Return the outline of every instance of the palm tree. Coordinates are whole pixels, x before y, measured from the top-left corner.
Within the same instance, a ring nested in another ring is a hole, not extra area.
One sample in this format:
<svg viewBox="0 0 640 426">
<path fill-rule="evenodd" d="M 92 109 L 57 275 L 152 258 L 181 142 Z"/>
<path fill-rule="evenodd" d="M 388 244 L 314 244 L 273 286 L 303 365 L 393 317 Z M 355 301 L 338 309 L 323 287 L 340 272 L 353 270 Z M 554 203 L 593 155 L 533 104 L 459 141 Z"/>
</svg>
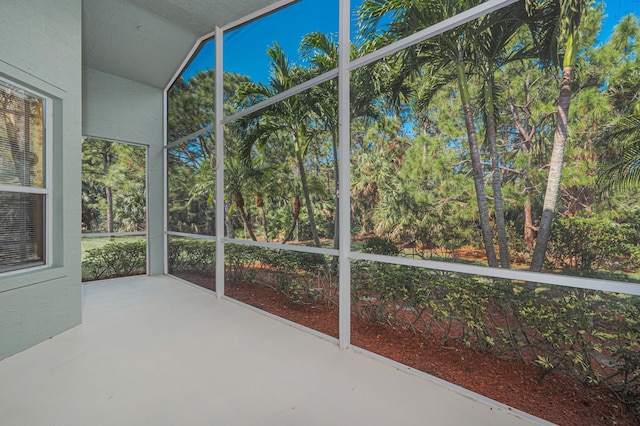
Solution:
<svg viewBox="0 0 640 426">
<path fill-rule="evenodd" d="M 235 128 L 241 139 L 241 154 L 244 161 L 250 164 L 253 148 L 257 145 L 265 145 L 271 143 L 273 137 L 284 136 L 291 138 L 307 212 L 309 217 L 310 228 L 315 245 L 320 247 L 320 241 L 315 221 L 313 205 L 311 200 L 305 164 L 305 160 L 309 146 L 313 139 L 313 115 L 308 105 L 309 93 L 303 93 L 291 97 L 265 108 L 254 114 L 236 121 Z M 268 49 L 267 53 L 271 59 L 271 72 L 269 84 L 250 82 L 240 84 L 235 97 L 240 105 L 248 106 L 289 89 L 306 80 L 309 74 L 308 70 L 300 67 L 291 65 L 280 47 L 276 44 Z"/>
<path fill-rule="evenodd" d="M 482 99 L 484 107 L 483 117 L 486 131 L 486 142 L 489 152 L 495 216 L 500 263 L 501 267 L 510 268 L 508 242 L 507 238 L 502 187 L 502 175 L 500 167 L 501 163 L 497 147 L 497 123 L 496 104 L 498 95 L 495 80 L 495 73 L 506 64 L 512 61 L 521 60 L 531 55 L 532 51 L 530 47 L 520 41 L 518 49 L 512 45 L 512 40 L 527 21 L 527 15 L 525 9 L 519 3 L 492 14 L 480 24 L 486 27 L 474 34 L 473 49 L 471 53 L 473 60 L 472 67 L 478 70 L 482 81 Z"/>
<path fill-rule="evenodd" d="M 498 263 L 493 243 L 488 204 L 485 190 L 484 177 L 470 88 L 470 76 L 474 73 L 481 73 L 484 92 L 483 102 L 485 109 L 484 117 L 487 133 L 487 143 L 490 152 L 495 211 L 501 267 L 509 268 L 509 254 L 506 234 L 498 153 L 496 147 L 496 131 L 494 99 L 495 93 L 493 78 L 495 71 L 507 61 L 523 56 L 522 52 L 510 45 L 512 37 L 525 22 L 526 15 L 521 4 L 515 4 L 500 11 L 463 25 L 406 50 L 401 57 L 404 64 L 404 75 L 416 75 L 421 79 L 434 72 L 443 74 L 432 90 L 439 90 L 446 81 L 457 80 L 462 109 L 464 117 L 483 240 L 489 266 L 497 267 Z M 394 37 L 400 38 L 437 23 L 443 19 L 457 14 L 481 3 L 480 1 L 434 1 L 427 6 L 408 0 L 368 0 L 363 3 L 361 19 L 364 23 L 365 32 L 370 33 L 384 15 L 392 14 L 389 32 Z M 428 67 L 429 73 L 421 72 Z"/>
<path fill-rule="evenodd" d="M 640 116 L 634 114 L 623 117 L 613 130 L 605 135 L 605 140 L 610 143 L 616 143 L 620 145 L 619 154 L 610 160 L 606 166 L 600 179 L 604 182 L 605 189 L 620 188 L 626 188 L 640 185 Z"/>
<path fill-rule="evenodd" d="M 616 64 L 616 66 L 608 79 L 607 92 L 616 112 L 621 115 L 620 119 L 612 125 L 603 134 L 602 141 L 607 147 L 607 152 L 611 153 L 611 157 L 605 160 L 605 166 L 599 178 L 599 183 L 607 193 L 614 189 L 622 189 L 639 185 L 640 181 L 640 77 L 637 72 L 640 65 L 640 44 L 638 40 L 640 36 L 640 21 L 632 15 L 626 15 L 616 26 L 610 42 L 602 48 L 610 48 L 604 52 L 608 60 Z"/>
<path fill-rule="evenodd" d="M 557 47 L 560 42 L 564 43 L 564 49 L 562 61 L 562 78 L 559 89 L 556 123 L 551 157 L 542 213 L 535 247 L 530 267 L 531 271 L 541 272 L 551 232 L 551 227 L 558 199 L 564 159 L 564 151 L 567 134 L 568 118 L 572 92 L 573 76 L 580 44 L 580 26 L 583 14 L 591 2 L 587 0 L 545 0 L 541 8 L 557 11 L 559 18 L 550 43 L 544 47 L 548 47 L 547 54 L 543 59 L 550 59 L 554 64 L 559 62 L 557 55 Z M 539 0 L 526 0 L 530 7 L 538 7 Z"/>
<path fill-rule="evenodd" d="M 339 220 L 337 212 L 339 211 L 339 196 L 338 129 L 338 80 L 332 80 L 315 87 L 312 92 L 309 106 L 318 117 L 322 117 L 321 121 L 327 129 L 331 139 L 332 146 L 334 183 L 335 187 L 334 247 L 338 249 L 339 235 Z M 314 32 L 304 36 L 300 46 L 302 57 L 309 61 L 314 71 L 319 74 L 327 72 L 338 67 L 338 44 L 335 38 L 320 32 Z M 353 95 L 351 102 L 351 119 L 358 117 L 369 117 L 374 118 L 378 116 L 378 112 L 374 105 L 375 91 L 362 89 L 371 85 L 372 80 L 377 80 L 380 76 L 369 69 L 365 70 L 361 68 L 351 73 L 351 91 Z M 351 44 L 350 56 L 352 60 L 365 55 L 372 46 Z"/>
<path fill-rule="evenodd" d="M 224 166 L 225 170 L 225 186 L 224 190 L 225 194 L 232 194 L 233 198 L 232 204 L 238 211 L 245 231 L 253 241 L 257 240 L 252 228 L 252 224 L 249 219 L 245 205 L 245 200 L 243 194 L 249 184 L 251 177 L 249 168 L 244 165 L 246 164 L 236 157 L 226 157 Z"/>
<path fill-rule="evenodd" d="M 378 147 L 371 151 L 363 152 L 357 156 L 357 161 L 358 167 L 354 168 L 353 172 L 351 194 L 354 202 L 352 207 L 355 213 L 361 215 L 362 226 L 361 233 L 364 237 L 371 230 L 367 228 L 367 224 L 371 222 L 376 212 L 376 208 L 380 202 L 382 193 L 389 193 L 397 195 L 398 191 L 393 190 L 398 188 L 397 171 L 392 162 L 388 161 L 389 153 Z M 381 215 L 395 225 L 387 227 L 389 228 L 395 228 L 396 220 L 388 215 Z"/>
</svg>

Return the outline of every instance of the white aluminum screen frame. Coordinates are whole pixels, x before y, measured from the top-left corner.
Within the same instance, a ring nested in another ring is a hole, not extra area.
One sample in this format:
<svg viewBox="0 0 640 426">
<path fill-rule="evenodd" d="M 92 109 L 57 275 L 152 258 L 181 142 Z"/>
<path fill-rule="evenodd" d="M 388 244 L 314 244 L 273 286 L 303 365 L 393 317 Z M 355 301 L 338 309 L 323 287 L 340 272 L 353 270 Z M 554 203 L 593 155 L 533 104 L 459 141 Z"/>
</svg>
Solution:
<svg viewBox="0 0 640 426">
<path fill-rule="evenodd" d="M 108 142 L 129 145 L 146 149 L 145 150 L 145 231 L 119 232 L 99 232 L 93 233 L 89 232 L 85 233 L 81 233 L 81 238 L 94 238 L 138 236 L 144 236 L 146 243 L 146 273 L 148 276 L 150 269 L 150 255 L 151 257 L 149 239 L 149 210 L 149 189 L 150 181 L 149 177 L 150 163 L 150 146 L 142 143 L 125 141 L 84 134 L 83 137 L 84 139 L 88 138 L 97 139 Z M 163 112 L 166 116 L 166 107 Z M 166 156 L 166 149 L 164 153 Z"/>
<path fill-rule="evenodd" d="M 340 246 L 338 250 L 305 246 L 289 245 L 224 238 L 224 212 L 216 214 L 217 237 L 180 233 L 167 231 L 166 215 L 167 191 L 165 182 L 165 272 L 168 273 L 166 243 L 169 235 L 211 240 L 215 240 L 222 253 L 217 254 L 216 265 L 217 297 L 224 296 L 224 242 L 270 249 L 287 250 L 335 256 L 339 256 L 339 344 L 341 348 L 350 348 L 350 268 L 352 260 L 364 260 L 423 268 L 433 270 L 567 287 L 588 289 L 640 296 L 640 288 L 637 284 L 618 281 L 583 278 L 558 274 L 522 271 L 446 262 L 367 254 L 351 251 L 350 209 L 351 205 L 349 193 L 342 188 L 350 188 L 350 161 L 342 161 L 350 158 L 350 91 L 349 72 L 388 56 L 475 19 L 512 4 L 518 0 L 490 0 L 473 8 L 400 40 L 383 47 L 363 57 L 351 61 L 348 54 L 350 49 L 340 49 L 338 67 L 277 95 L 227 117 L 223 116 L 223 92 L 216 89 L 216 146 L 223 147 L 223 126 L 243 117 L 337 77 L 339 84 L 339 143 L 340 197 L 338 212 L 340 224 L 339 233 Z M 215 34 L 217 58 L 215 67 L 217 81 L 221 81 L 224 70 L 222 55 L 224 33 L 229 29 L 258 18 L 260 14 L 254 14 L 249 18 L 216 30 L 200 38 L 192 52 L 196 51 L 199 43 Z M 339 46 L 350 46 L 350 0 L 335 0 L 340 2 Z M 216 203 L 223 209 L 224 202 L 223 183 L 225 162 L 218 160 Z M 166 176 L 166 149 L 175 146 L 176 142 L 165 146 L 165 181 Z M 165 144 L 166 140 L 166 94 L 171 84 L 165 90 Z M 281 6 L 272 8 L 267 13 L 293 2 L 283 1 Z M 187 139 L 197 135 L 199 131 L 182 138 Z M 217 156 L 225 151 L 217 149 Z M 174 79 L 181 73 L 179 69 Z"/>
</svg>

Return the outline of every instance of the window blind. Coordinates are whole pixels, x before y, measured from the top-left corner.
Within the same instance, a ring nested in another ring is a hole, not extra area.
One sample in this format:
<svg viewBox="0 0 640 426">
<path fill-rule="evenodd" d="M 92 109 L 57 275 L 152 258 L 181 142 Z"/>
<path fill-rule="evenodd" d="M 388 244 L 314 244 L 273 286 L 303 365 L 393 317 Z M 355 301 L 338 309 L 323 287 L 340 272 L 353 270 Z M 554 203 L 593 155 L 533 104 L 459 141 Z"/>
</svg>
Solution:
<svg viewBox="0 0 640 426">
<path fill-rule="evenodd" d="M 49 194 L 45 175 L 45 139 L 44 99 L 0 79 L 0 272 L 32 266 L 45 263 L 45 205 Z"/>
<path fill-rule="evenodd" d="M 15 269 L 44 263 L 44 255 L 43 251 L 44 243 L 44 195 L 6 192 L 0 192 L 0 215 L 3 219 L 0 222 L 0 266 L 0 271 Z"/>
</svg>

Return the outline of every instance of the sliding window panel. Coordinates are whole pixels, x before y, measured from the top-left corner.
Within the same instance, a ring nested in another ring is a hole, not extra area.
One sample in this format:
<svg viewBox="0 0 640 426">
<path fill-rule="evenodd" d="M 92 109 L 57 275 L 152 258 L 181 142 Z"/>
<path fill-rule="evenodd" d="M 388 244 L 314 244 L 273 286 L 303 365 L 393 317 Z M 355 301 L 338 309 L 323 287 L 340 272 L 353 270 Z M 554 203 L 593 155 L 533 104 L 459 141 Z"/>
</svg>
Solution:
<svg viewBox="0 0 640 426">
<path fill-rule="evenodd" d="M 46 132 L 48 128 L 46 98 L 36 95 L 22 88 L 0 79 L 0 272 L 8 271 L 42 265 L 48 261 L 50 256 L 46 249 L 49 242 L 48 215 L 51 191 L 50 170 L 48 166 L 49 147 Z"/>
<path fill-rule="evenodd" d="M 45 209 L 45 195 L 35 194 L 0 191 L 0 234 L 0 272 L 45 264 L 44 254 L 45 248 L 45 235 L 44 231 L 45 225 L 44 213 Z"/>
<path fill-rule="evenodd" d="M 3 82 L 0 88 L 0 185 L 6 185 L 27 187 L 44 188 L 46 167 L 45 154 L 45 116 L 43 99 Z"/>
</svg>

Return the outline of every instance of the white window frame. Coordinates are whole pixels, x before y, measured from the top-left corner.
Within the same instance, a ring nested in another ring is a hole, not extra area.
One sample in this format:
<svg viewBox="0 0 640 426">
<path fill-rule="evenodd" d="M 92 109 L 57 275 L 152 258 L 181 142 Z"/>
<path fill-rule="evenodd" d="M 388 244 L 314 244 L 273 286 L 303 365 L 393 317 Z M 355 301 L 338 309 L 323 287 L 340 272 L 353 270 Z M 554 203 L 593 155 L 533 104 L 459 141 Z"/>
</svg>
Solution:
<svg viewBox="0 0 640 426">
<path fill-rule="evenodd" d="M 6 78 L 0 77 L 0 84 L 4 84 L 15 87 L 41 99 L 43 103 L 44 137 L 44 183 L 42 188 L 0 184 L 0 191 L 7 192 L 29 194 L 44 195 L 44 205 L 43 256 L 44 264 L 39 264 L 34 266 L 24 265 L 18 265 L 4 271 L 0 270 L 0 277 L 21 273 L 34 271 L 52 266 L 52 248 L 53 244 L 52 240 L 53 192 L 53 147 L 52 128 L 51 123 L 53 122 L 52 111 L 53 102 L 51 98 L 39 92 L 24 86 L 12 80 Z"/>
</svg>

